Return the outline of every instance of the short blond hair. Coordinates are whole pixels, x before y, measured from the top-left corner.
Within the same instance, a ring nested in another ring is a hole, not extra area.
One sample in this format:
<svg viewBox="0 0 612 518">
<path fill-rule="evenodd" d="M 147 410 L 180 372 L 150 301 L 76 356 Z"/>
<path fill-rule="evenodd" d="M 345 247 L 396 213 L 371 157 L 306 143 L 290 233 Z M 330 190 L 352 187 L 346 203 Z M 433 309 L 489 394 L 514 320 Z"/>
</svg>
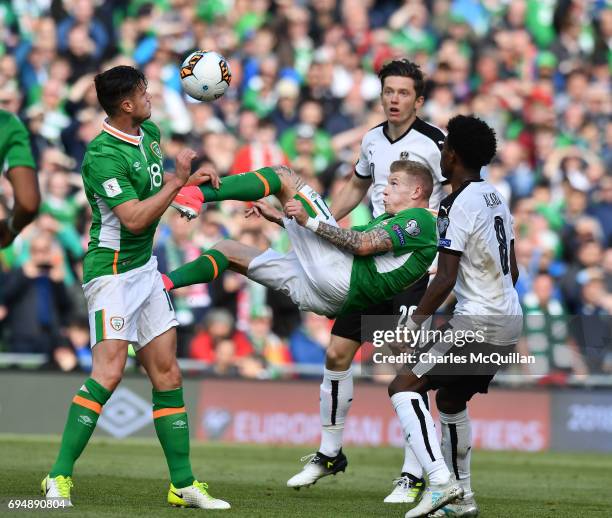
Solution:
<svg viewBox="0 0 612 518">
<path fill-rule="evenodd" d="M 409 176 L 416 180 L 422 186 L 424 198 L 429 199 L 433 191 L 433 178 L 432 173 L 428 166 L 419 162 L 411 160 L 398 160 L 391 163 L 390 168 L 390 173 L 400 172 L 404 172 Z"/>
</svg>

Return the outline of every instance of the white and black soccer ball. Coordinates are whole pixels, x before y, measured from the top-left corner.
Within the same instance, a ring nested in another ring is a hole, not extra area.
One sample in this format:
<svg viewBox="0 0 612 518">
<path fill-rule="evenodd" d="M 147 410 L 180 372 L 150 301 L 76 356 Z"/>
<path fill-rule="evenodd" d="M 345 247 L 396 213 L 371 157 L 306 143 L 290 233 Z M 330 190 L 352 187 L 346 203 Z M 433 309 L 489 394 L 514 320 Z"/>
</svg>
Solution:
<svg viewBox="0 0 612 518">
<path fill-rule="evenodd" d="M 226 59 L 216 52 L 199 50 L 192 53 L 184 60 L 180 68 L 180 74 L 183 89 L 188 95 L 197 100 L 210 102 L 219 98 L 224 95 L 230 84 L 231 80 L 231 73 L 229 65 Z"/>
</svg>

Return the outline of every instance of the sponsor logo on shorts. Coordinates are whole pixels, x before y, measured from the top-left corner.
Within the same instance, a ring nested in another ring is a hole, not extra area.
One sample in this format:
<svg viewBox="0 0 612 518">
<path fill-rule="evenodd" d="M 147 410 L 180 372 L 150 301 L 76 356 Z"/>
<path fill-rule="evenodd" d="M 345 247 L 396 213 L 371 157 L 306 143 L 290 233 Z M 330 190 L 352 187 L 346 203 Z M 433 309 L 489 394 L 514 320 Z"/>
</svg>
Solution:
<svg viewBox="0 0 612 518">
<path fill-rule="evenodd" d="M 449 239 L 439 239 L 438 245 L 444 247 L 450 247 L 451 245 L 451 240 Z"/>
<path fill-rule="evenodd" d="M 151 149 L 155 155 L 161 159 L 163 158 L 163 155 L 159 144 L 157 141 L 153 141 L 150 146 Z"/>
<path fill-rule="evenodd" d="M 78 422 L 86 426 L 91 427 L 93 426 L 93 419 L 90 417 L 86 415 L 80 415 L 77 420 L 78 420 Z"/>
<path fill-rule="evenodd" d="M 408 222 L 406 226 L 406 232 L 411 236 L 415 237 L 419 235 L 421 231 L 421 230 L 416 220 L 413 219 L 409 221 Z"/>
<path fill-rule="evenodd" d="M 401 246 L 405 245 L 405 236 L 403 231 L 400 225 L 396 224 L 392 225 L 392 229 L 396 234 L 398 237 Z"/>
<path fill-rule="evenodd" d="M 120 331 L 124 326 L 125 321 L 123 317 L 116 316 L 112 316 L 111 318 L 110 316 L 110 324 L 112 328 L 116 331 Z"/>
</svg>

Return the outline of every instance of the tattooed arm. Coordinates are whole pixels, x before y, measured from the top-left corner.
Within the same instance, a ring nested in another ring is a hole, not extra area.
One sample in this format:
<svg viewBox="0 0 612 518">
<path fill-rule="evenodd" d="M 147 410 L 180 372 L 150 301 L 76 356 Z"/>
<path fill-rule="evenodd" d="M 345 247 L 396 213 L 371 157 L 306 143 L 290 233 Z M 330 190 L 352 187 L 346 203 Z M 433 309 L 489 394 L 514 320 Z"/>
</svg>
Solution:
<svg viewBox="0 0 612 518">
<path fill-rule="evenodd" d="M 365 256 L 388 251 L 393 250 L 393 245 L 388 233 L 384 230 L 379 228 L 367 232 L 345 229 L 322 222 L 319 222 L 316 232 L 316 234 L 338 247 L 346 250 L 355 255 Z"/>
<path fill-rule="evenodd" d="M 312 229 L 315 233 L 339 248 L 346 250 L 355 255 L 365 256 L 392 250 L 393 246 L 390 236 L 385 230 L 378 228 L 367 232 L 345 229 L 319 221 L 316 230 Z M 300 225 L 310 227 L 307 223 L 309 218 L 302 204 L 297 200 L 293 199 L 286 203 L 284 210 L 287 216 L 295 219 Z"/>
</svg>

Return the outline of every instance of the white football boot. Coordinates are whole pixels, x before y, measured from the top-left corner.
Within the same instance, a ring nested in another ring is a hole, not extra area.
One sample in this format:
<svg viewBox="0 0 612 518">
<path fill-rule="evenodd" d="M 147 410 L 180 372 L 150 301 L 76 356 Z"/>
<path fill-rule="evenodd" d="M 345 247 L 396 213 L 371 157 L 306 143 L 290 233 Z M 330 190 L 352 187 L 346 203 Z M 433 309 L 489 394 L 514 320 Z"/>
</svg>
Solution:
<svg viewBox="0 0 612 518">
<path fill-rule="evenodd" d="M 301 462 L 307 462 L 302 471 L 297 474 L 288 480 L 287 486 L 298 490 L 302 487 L 307 487 L 315 484 L 317 480 L 326 476 L 335 475 L 340 471 L 344 472 L 348 464 L 347 458 L 343 453 L 341 449 L 336 457 L 329 457 L 319 452 L 302 457 Z"/>
<path fill-rule="evenodd" d="M 405 518 L 410 518 L 425 517 L 449 503 L 454 501 L 463 496 L 464 489 L 452 478 L 444 485 L 428 485 L 424 492 L 422 497 L 419 503 L 405 514 Z"/>
<path fill-rule="evenodd" d="M 168 503 L 173 506 L 180 507 L 187 507 L 214 510 L 222 510 L 232 508 L 228 502 L 212 497 L 208 492 L 208 484 L 204 482 L 199 482 L 196 480 L 189 486 L 182 488 L 176 488 L 171 482 L 168 494 Z"/>
<path fill-rule="evenodd" d="M 393 481 L 394 488 L 390 494 L 384 499 L 384 503 L 413 503 L 417 501 L 425 488 L 425 483 L 424 479 L 418 478 L 406 473 Z"/>
</svg>

